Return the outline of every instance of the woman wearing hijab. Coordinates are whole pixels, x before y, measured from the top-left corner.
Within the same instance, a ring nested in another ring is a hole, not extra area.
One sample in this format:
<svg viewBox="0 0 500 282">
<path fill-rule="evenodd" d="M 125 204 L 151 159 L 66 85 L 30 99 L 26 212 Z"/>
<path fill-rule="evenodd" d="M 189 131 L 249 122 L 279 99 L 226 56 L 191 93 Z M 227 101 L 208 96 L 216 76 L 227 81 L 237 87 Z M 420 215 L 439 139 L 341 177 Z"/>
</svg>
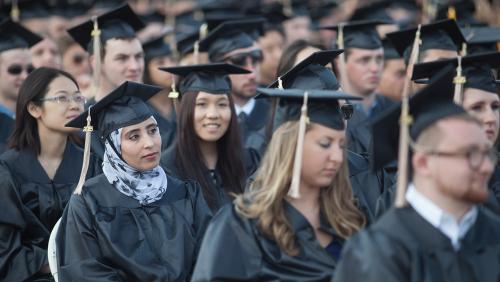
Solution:
<svg viewBox="0 0 500 282">
<path fill-rule="evenodd" d="M 125 82 L 90 109 L 92 120 L 99 120 L 93 126 L 99 130 L 100 137 L 105 140 L 105 151 L 102 174 L 86 181 L 82 189 L 73 195 L 62 218 L 57 239 L 59 277 L 60 281 L 189 281 L 196 258 L 200 242 L 211 215 L 197 184 L 180 180 L 166 175 L 164 169 L 159 166 L 161 142 L 158 126 L 149 107 L 144 101 L 160 91 L 160 88 L 131 82 Z M 87 114 L 84 113 L 67 125 L 73 127 L 85 127 Z"/>
<path fill-rule="evenodd" d="M 206 201 L 214 212 L 231 200 L 234 194 L 239 194 L 243 192 L 247 175 L 251 174 L 256 170 L 259 159 L 258 153 L 253 149 L 243 149 L 241 144 L 236 115 L 231 95 L 231 82 L 227 74 L 239 74 L 248 73 L 247 70 L 228 64 L 208 64 L 188 66 L 163 68 L 163 70 L 182 76 L 179 85 L 179 90 L 181 94 L 178 117 L 178 132 L 174 145 L 162 155 L 162 162 L 172 174 L 182 179 L 193 179 L 201 184 Z"/>
<path fill-rule="evenodd" d="M 0 281 L 42 281 L 50 276 L 47 258 L 47 245 L 51 230 L 63 211 L 79 178 L 84 152 L 74 144 L 71 137 L 75 130 L 63 126 L 68 122 L 83 112 L 85 100 L 74 78 L 69 73 L 56 69 L 43 67 L 32 71 L 21 86 L 17 103 L 15 128 L 10 140 L 10 149 L 0 156 L 0 168 L 4 173 L 0 180 L 0 204 L 3 210 L 0 214 L 0 232 L 2 239 L 0 246 Z M 91 168 L 86 176 L 91 177 L 97 173 Z"/>
</svg>

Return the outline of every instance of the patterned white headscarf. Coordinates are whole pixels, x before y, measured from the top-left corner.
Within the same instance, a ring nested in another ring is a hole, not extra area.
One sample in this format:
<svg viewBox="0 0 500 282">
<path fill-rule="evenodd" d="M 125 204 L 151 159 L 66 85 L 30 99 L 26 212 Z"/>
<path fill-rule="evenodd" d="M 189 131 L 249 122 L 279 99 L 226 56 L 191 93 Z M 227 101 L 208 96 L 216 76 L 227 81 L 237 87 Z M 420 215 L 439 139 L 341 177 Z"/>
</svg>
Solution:
<svg viewBox="0 0 500 282">
<path fill-rule="evenodd" d="M 167 188 L 167 179 L 164 171 L 159 165 L 151 170 L 141 172 L 130 166 L 120 157 L 121 153 L 121 139 L 122 127 L 112 132 L 105 142 L 105 151 L 103 165 L 103 172 L 107 179 L 116 189 L 122 193 L 139 201 L 140 205 L 147 205 L 161 199 Z M 109 138 L 116 150 L 109 143 Z"/>
</svg>

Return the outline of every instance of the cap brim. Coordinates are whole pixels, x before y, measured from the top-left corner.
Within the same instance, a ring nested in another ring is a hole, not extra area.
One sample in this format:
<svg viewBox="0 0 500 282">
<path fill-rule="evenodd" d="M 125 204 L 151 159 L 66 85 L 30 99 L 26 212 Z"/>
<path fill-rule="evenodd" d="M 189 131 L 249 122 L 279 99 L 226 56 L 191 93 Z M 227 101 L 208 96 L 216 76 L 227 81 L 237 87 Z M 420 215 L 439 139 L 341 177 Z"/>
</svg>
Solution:
<svg viewBox="0 0 500 282">
<path fill-rule="evenodd" d="M 223 63 L 216 63 L 212 64 L 205 64 L 193 65 L 170 67 L 161 67 L 158 69 L 181 76 L 186 76 L 192 72 L 201 72 L 199 71 L 207 72 L 218 72 L 228 74 L 246 74 L 251 73 L 251 71 L 231 64 Z"/>
</svg>

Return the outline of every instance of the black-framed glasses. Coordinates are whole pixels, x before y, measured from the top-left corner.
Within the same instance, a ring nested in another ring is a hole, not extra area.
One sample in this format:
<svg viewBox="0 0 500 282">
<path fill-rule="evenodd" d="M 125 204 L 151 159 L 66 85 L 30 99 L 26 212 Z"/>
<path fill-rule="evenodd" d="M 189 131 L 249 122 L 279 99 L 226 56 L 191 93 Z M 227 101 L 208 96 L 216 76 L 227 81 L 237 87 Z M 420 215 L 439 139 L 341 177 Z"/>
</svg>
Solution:
<svg viewBox="0 0 500 282">
<path fill-rule="evenodd" d="M 247 65 L 247 58 L 250 58 L 252 66 L 254 66 L 258 63 L 262 62 L 263 60 L 263 52 L 260 50 L 253 50 L 253 51 L 241 53 L 226 57 L 224 60 L 228 61 L 232 64 L 237 66 L 244 67 Z"/>
<path fill-rule="evenodd" d="M 12 64 L 14 65 L 10 65 L 7 69 L 7 72 L 11 75 L 17 75 L 21 74 L 24 69 L 28 74 L 32 72 L 34 69 L 33 65 L 29 64 L 30 65 L 25 66 L 18 64 Z"/>
<path fill-rule="evenodd" d="M 436 156 L 445 157 L 463 157 L 467 158 L 469 166 L 472 170 L 478 170 L 483 163 L 486 157 L 494 164 L 496 161 L 498 156 L 497 151 L 493 148 L 486 149 L 481 149 L 476 147 L 472 147 L 465 151 L 460 152 L 454 152 L 432 151 L 427 154 Z"/>
<path fill-rule="evenodd" d="M 60 104 L 68 104 L 72 101 L 78 104 L 84 104 L 86 103 L 86 99 L 84 95 L 79 94 L 77 95 L 69 96 L 63 95 L 52 97 L 48 97 L 40 99 L 37 101 L 43 102 L 45 101 L 56 102 Z"/>
</svg>

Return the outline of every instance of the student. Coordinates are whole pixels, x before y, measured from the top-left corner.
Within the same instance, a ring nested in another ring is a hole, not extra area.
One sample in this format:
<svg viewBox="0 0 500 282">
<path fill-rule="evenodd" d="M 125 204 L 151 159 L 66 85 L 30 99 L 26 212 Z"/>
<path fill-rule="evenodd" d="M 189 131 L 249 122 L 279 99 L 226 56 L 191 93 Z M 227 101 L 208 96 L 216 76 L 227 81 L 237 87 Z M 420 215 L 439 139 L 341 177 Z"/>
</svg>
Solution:
<svg viewBox="0 0 500 282">
<path fill-rule="evenodd" d="M 403 91 L 406 74 L 406 66 L 403 57 L 399 55 L 390 42 L 387 38 L 382 41 L 384 49 L 384 66 L 383 71 L 381 77 L 380 83 L 376 91 L 382 95 L 391 99 L 395 101 L 400 101 Z"/>
<path fill-rule="evenodd" d="M 42 277 L 50 276 L 47 261 L 47 245 L 50 233 L 54 225 L 61 215 L 80 176 L 83 153 L 71 140 L 70 135 L 76 131 L 63 125 L 83 112 L 85 99 L 81 93 L 74 78 L 68 73 L 55 69 L 42 67 L 32 72 L 23 83 L 20 90 L 16 113 L 16 124 L 10 140 L 10 149 L 0 156 L 0 170 L 5 170 L 9 176 L 0 180 L 1 204 L 6 210 L 0 214 L 0 230 L 3 240 L 0 251 L 3 255 L 0 261 L 0 280 L 9 281 L 32 281 Z M 96 172 L 91 168 L 86 176 L 93 176 Z"/>
<path fill-rule="evenodd" d="M 233 204 L 225 206 L 214 218 L 207 230 L 195 269 L 192 281 L 246 280 L 251 281 L 320 281 L 329 280 L 337 263 L 344 240 L 362 228 L 365 220 L 361 212 L 356 208 L 349 183 L 345 149 L 346 138 L 344 120 L 337 99 L 356 98 L 352 96 L 340 94 L 334 91 L 308 90 L 307 118 L 303 115 L 305 131 L 302 148 L 297 146 L 301 124 L 298 120 L 301 113 L 304 91 L 295 89 L 284 90 L 259 88 L 259 92 L 278 98 L 287 109 L 287 114 L 273 136 L 254 181 L 245 193 L 237 197 Z M 296 148 L 302 151 L 300 167 L 294 165 L 297 155 Z M 300 175 L 297 182 L 291 180 Z M 299 184 L 291 188 L 292 183 Z M 297 173 L 291 173 L 296 169 Z"/>
<path fill-rule="evenodd" d="M 205 228 L 211 216 L 198 185 L 192 182 L 185 182 L 166 175 L 164 169 L 159 166 L 160 158 L 161 139 L 157 124 L 149 107 L 144 101 L 160 91 L 160 88 L 132 82 L 125 82 L 91 108 L 92 125 L 99 129 L 99 136 L 105 140 L 105 160 L 103 164 L 103 174 L 87 180 L 81 191 L 77 191 L 73 194 L 63 215 L 57 236 L 58 272 L 60 281 L 185 281 L 189 280 Z M 83 113 L 67 125 L 81 128 L 86 125 L 87 113 Z"/>
<path fill-rule="evenodd" d="M 253 149 L 243 149 L 240 139 L 237 120 L 231 95 L 231 82 L 228 75 L 247 74 L 247 70 L 227 64 L 208 64 L 179 67 L 161 68 L 165 70 L 183 77 L 179 83 L 179 90 L 181 94 L 181 101 L 179 106 L 178 121 L 179 125 L 176 140 L 172 148 L 163 154 L 162 162 L 174 176 L 184 179 L 190 179 L 195 180 L 201 184 L 206 201 L 214 212 L 233 198 L 235 194 L 243 193 L 247 176 L 252 174 L 257 168 L 259 159 L 258 152 Z"/>
<path fill-rule="evenodd" d="M 334 275 L 335 281 L 488 281 L 499 279 L 500 253 L 498 247 L 500 240 L 500 227 L 498 218 L 478 205 L 488 198 L 488 180 L 493 170 L 496 155 L 479 122 L 467 114 L 463 108 L 453 103 L 453 73 L 449 67 L 437 75 L 434 82 L 411 98 L 409 108 L 413 121 L 409 129 L 413 153 L 410 158 L 413 178 L 405 194 L 408 205 L 398 208 L 391 208 L 377 222 L 353 237 L 346 245 L 342 254 L 342 259 Z M 398 132 L 401 108 L 395 107 L 375 120 L 373 130 L 380 136 L 375 147 L 386 161 L 397 157 Z"/>
</svg>

